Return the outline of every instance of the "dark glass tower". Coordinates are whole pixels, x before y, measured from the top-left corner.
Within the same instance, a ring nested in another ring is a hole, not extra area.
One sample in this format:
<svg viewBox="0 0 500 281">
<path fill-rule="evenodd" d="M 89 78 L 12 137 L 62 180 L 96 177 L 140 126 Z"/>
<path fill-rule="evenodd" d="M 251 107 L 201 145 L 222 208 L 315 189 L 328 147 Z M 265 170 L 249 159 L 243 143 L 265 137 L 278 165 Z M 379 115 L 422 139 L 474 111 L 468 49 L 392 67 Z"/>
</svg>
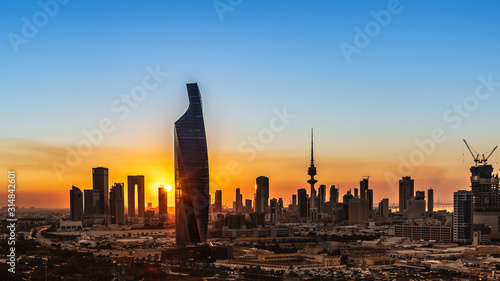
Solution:
<svg viewBox="0 0 500 281">
<path fill-rule="evenodd" d="M 176 240 L 177 247 L 184 246 L 188 244 L 194 244 L 206 241 L 209 210 L 209 176 L 207 147 L 200 92 L 197 83 L 187 84 L 189 102 L 189 106 L 184 115 L 175 122 L 174 136 L 175 170 L 175 196 Z"/>
<path fill-rule="evenodd" d="M 99 214 L 103 214 L 107 215 L 109 212 L 108 198 L 109 192 L 108 169 L 103 167 L 92 168 L 93 178 L 93 189 L 98 190 L 99 194 L 99 204 L 98 202 L 99 210 Z"/>
</svg>

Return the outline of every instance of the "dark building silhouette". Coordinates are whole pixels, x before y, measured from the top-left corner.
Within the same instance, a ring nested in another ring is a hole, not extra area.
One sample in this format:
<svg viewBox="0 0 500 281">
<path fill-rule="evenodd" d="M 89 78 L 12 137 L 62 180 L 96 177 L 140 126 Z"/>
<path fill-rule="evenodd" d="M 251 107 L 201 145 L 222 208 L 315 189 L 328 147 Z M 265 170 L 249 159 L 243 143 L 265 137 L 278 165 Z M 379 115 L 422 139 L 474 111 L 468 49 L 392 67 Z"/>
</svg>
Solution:
<svg viewBox="0 0 500 281">
<path fill-rule="evenodd" d="M 326 201 L 326 185 L 320 185 L 318 189 L 319 204 L 318 208 L 318 212 L 321 212 L 322 208 Z"/>
<path fill-rule="evenodd" d="M 472 242 L 473 226 L 473 192 L 465 190 L 460 190 L 454 193 L 454 201 L 453 224 L 453 241 L 460 243 L 468 243 Z"/>
<path fill-rule="evenodd" d="M 317 181 L 314 177 L 317 173 L 316 167 L 314 165 L 313 141 L 313 129 L 311 129 L 311 155 L 310 166 L 308 169 L 308 174 L 311 178 L 307 181 L 310 185 L 310 192 L 309 217 L 310 221 L 317 221 L 318 205 L 317 207 L 316 191 L 314 186 L 317 182 Z"/>
<path fill-rule="evenodd" d="M 178 247 L 190 244 L 194 244 L 207 241 L 207 232 L 210 200 L 209 202 L 209 174 L 207 145 L 200 92 L 197 83 L 187 84 L 189 102 L 189 106 L 186 112 L 175 123 L 174 137 L 175 157 L 175 214 L 176 236 L 176 246 Z"/>
<path fill-rule="evenodd" d="M 294 194 L 292 196 L 292 204 L 293 206 L 297 205 L 297 196 L 298 195 Z"/>
<path fill-rule="evenodd" d="M 158 200 L 159 200 L 158 204 L 159 208 L 159 213 L 160 219 L 166 219 L 168 215 L 168 196 L 167 189 L 164 187 L 162 186 L 158 188 Z"/>
<path fill-rule="evenodd" d="M 137 175 L 133 176 L 128 176 L 128 185 L 127 189 L 128 195 L 128 217 L 135 217 L 135 191 L 137 188 L 138 208 L 138 217 L 143 218 L 145 211 L 145 200 L 144 179 L 144 175 Z"/>
<path fill-rule="evenodd" d="M 110 209 L 111 223 L 114 224 L 124 224 L 125 220 L 124 219 L 124 184 L 122 183 L 115 183 L 112 187 L 110 191 Z"/>
<path fill-rule="evenodd" d="M 434 195 L 433 197 L 434 193 L 432 187 L 428 190 L 427 203 L 428 203 L 427 210 L 431 215 L 433 212 L 434 199 L 433 201 Z"/>
<path fill-rule="evenodd" d="M 278 203 L 277 199 L 274 198 L 270 200 L 270 215 L 271 223 L 274 224 L 277 222 L 278 207 Z"/>
<path fill-rule="evenodd" d="M 220 213 L 222 210 L 222 191 L 220 190 L 216 190 L 215 193 L 214 210 L 216 213 Z"/>
<path fill-rule="evenodd" d="M 109 190 L 108 169 L 103 167 L 92 168 L 93 182 L 93 189 L 99 191 L 99 200 L 98 204 L 99 208 L 99 214 L 103 214 L 107 215 L 109 212 L 108 200 Z"/>
<path fill-rule="evenodd" d="M 261 177 L 256 178 L 256 184 L 255 205 L 255 212 L 261 213 L 265 213 L 269 212 L 269 178 L 264 176 L 259 176 Z"/>
<path fill-rule="evenodd" d="M 247 213 L 249 213 L 253 211 L 252 202 L 252 200 L 250 199 L 246 199 L 245 202 L 245 208 Z"/>
<path fill-rule="evenodd" d="M 299 217 L 302 218 L 308 217 L 308 197 L 306 189 L 298 189 L 298 193 L 297 198 L 298 196 L 298 201 Z"/>
<path fill-rule="evenodd" d="M 359 198 L 359 192 L 358 188 L 354 188 L 354 196 L 355 198 Z"/>
<path fill-rule="evenodd" d="M 335 203 L 339 203 L 339 192 L 335 185 L 331 185 L 330 188 L 330 202 Z"/>
<path fill-rule="evenodd" d="M 73 220 L 83 220 L 83 214 L 84 216 L 83 209 L 83 194 L 82 192 L 78 187 L 72 186 L 72 188 L 70 191 L 70 219 Z"/>
<path fill-rule="evenodd" d="M 388 198 L 384 198 L 379 204 L 379 216 L 383 218 L 385 218 L 389 216 L 389 200 Z"/>
<path fill-rule="evenodd" d="M 410 178 L 412 177 L 407 176 L 402 178 L 403 179 L 399 181 L 399 212 L 402 212 L 407 209 L 409 199 L 413 197 L 414 195 L 414 180 Z"/>
<path fill-rule="evenodd" d="M 362 179 L 364 180 L 360 181 L 360 198 L 367 198 L 367 191 L 369 188 L 368 183 L 368 179 Z"/>
<path fill-rule="evenodd" d="M 99 190 L 90 189 L 88 190 L 84 190 L 84 196 L 85 216 L 86 218 L 90 218 L 94 217 L 94 214 L 99 214 Z"/>
<path fill-rule="evenodd" d="M 366 195 L 366 199 L 368 199 L 369 203 L 369 210 L 370 212 L 373 211 L 373 190 L 371 189 L 367 189 L 365 195 Z"/>
<path fill-rule="evenodd" d="M 243 210 L 243 201 L 242 194 L 240 192 L 240 188 L 237 188 L 236 191 L 236 212 L 242 212 Z"/>
</svg>

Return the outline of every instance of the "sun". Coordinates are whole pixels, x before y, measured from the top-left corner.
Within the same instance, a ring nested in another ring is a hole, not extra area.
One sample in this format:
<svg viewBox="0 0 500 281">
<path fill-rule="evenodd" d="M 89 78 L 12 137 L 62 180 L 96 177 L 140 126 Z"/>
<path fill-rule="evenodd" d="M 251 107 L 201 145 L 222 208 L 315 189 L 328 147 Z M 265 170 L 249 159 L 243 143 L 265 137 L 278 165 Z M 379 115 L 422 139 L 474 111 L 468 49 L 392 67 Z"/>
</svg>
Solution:
<svg viewBox="0 0 500 281">
<path fill-rule="evenodd" d="M 166 188 L 167 192 L 170 192 L 172 189 L 171 185 L 168 185 L 168 184 L 163 187 Z"/>
</svg>

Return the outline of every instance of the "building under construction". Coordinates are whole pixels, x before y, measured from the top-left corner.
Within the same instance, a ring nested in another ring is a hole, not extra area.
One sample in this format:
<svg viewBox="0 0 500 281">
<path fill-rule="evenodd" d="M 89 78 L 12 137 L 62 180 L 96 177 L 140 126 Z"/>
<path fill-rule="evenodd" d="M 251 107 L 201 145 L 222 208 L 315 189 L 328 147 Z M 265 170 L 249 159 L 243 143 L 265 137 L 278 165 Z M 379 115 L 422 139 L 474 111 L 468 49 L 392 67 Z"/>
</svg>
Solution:
<svg viewBox="0 0 500 281">
<path fill-rule="evenodd" d="M 471 175 L 471 188 L 473 195 L 473 224 L 481 224 L 491 227 L 491 238 L 496 239 L 500 239 L 500 231 L 499 227 L 500 215 L 500 206 L 499 179 L 498 174 L 494 174 L 492 165 L 487 164 L 488 159 L 496 149 L 496 147 L 490 152 L 488 156 L 482 155 L 482 159 L 479 158 L 479 154 L 474 154 L 464 139 L 464 141 L 475 160 L 475 166 L 470 167 Z"/>
</svg>

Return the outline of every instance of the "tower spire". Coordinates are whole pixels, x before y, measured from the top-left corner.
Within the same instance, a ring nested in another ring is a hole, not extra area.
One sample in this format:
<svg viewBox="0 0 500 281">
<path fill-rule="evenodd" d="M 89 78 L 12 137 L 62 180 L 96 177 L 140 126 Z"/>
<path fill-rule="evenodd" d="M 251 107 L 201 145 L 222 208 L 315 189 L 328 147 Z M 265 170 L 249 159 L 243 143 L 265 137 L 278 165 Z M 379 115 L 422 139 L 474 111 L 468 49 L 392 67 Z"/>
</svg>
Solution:
<svg viewBox="0 0 500 281">
<path fill-rule="evenodd" d="M 314 161 L 313 148 L 313 128 L 311 128 L 311 165 L 314 165 Z"/>
</svg>

